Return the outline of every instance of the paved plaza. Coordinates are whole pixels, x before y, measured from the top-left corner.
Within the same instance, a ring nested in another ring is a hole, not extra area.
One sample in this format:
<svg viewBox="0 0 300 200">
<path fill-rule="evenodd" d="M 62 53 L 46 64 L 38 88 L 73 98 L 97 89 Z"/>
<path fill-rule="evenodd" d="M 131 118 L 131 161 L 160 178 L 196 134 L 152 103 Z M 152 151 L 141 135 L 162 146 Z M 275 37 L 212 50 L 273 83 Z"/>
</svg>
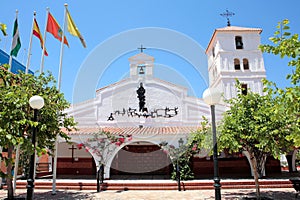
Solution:
<svg viewBox="0 0 300 200">
<path fill-rule="evenodd" d="M 83 191 L 75 190 L 57 191 L 57 195 L 52 195 L 50 190 L 34 190 L 34 199 L 41 200 L 47 199 L 48 200 L 71 200 L 75 199 L 78 200 L 84 199 L 91 200 L 155 200 L 159 199 L 168 200 L 214 200 L 214 190 L 200 190 L 180 191 L 182 192 L 171 190 L 173 191 L 148 191 L 109 191 L 105 191 L 98 193 L 96 191 L 82 190 Z M 270 199 L 283 200 L 295 199 L 295 190 L 292 188 L 277 188 L 275 189 L 261 189 L 262 196 L 267 197 Z M 221 190 L 222 199 L 226 199 L 230 200 L 247 198 L 255 196 L 255 189 L 228 189 L 226 190 Z M 26 197 L 26 190 L 20 189 L 16 191 L 16 197 Z M 7 195 L 7 190 L 0 190 L 0 198 L 5 199 Z"/>
</svg>

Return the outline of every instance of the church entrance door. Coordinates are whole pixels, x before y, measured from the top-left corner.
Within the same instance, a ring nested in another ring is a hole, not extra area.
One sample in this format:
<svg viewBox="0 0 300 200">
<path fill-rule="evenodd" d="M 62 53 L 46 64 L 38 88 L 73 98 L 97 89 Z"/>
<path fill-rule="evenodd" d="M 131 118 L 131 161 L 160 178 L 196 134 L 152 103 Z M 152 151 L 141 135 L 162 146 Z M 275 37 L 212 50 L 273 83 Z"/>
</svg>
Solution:
<svg viewBox="0 0 300 200">
<path fill-rule="evenodd" d="M 172 169 L 172 165 L 170 160 L 167 154 L 163 152 L 159 146 L 148 142 L 137 142 L 126 146 L 121 149 L 114 158 L 111 167 L 110 171 L 110 175 L 111 179 L 170 179 Z"/>
</svg>

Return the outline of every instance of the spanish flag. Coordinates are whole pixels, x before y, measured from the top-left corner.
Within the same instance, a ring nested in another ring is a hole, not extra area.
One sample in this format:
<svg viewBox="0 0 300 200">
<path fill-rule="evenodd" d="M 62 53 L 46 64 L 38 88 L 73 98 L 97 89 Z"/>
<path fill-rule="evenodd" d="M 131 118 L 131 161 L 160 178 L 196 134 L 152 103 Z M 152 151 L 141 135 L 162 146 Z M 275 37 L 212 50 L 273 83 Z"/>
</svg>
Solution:
<svg viewBox="0 0 300 200">
<path fill-rule="evenodd" d="M 35 35 L 40 41 L 41 46 L 42 50 L 44 46 L 44 43 L 41 32 L 40 31 L 39 27 L 37 23 L 36 19 L 34 19 L 33 28 L 33 35 Z M 45 56 L 48 56 L 48 54 L 46 50 L 46 47 L 44 51 Z"/>
<path fill-rule="evenodd" d="M 66 11 L 67 17 L 68 31 L 70 34 L 79 38 L 84 48 L 86 48 L 86 44 L 83 37 L 82 36 L 79 31 L 70 15 L 69 11 L 67 9 Z"/>
<path fill-rule="evenodd" d="M 55 19 L 50 13 L 49 11 L 48 16 L 46 31 L 50 33 L 57 39 L 60 41 L 62 41 L 62 34 L 63 32 L 59 25 Z M 64 44 L 65 44 L 69 47 L 68 41 L 67 40 L 65 36 L 64 39 Z"/>
</svg>

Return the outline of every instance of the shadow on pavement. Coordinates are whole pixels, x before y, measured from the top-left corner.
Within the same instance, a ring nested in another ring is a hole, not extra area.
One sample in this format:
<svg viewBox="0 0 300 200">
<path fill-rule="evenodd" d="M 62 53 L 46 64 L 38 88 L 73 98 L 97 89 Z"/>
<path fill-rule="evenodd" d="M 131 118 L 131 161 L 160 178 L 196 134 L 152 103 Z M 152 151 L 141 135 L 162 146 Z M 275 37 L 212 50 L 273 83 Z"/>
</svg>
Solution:
<svg viewBox="0 0 300 200">
<path fill-rule="evenodd" d="M 292 192 L 276 191 L 261 191 L 261 194 L 262 200 L 287 200 L 296 199 L 296 192 Z M 230 200 L 236 199 L 241 200 L 252 200 L 256 199 L 256 192 L 251 192 L 247 191 L 239 190 L 239 192 L 225 192 L 222 194 L 222 198 Z"/>
<path fill-rule="evenodd" d="M 55 195 L 54 194 L 53 196 L 51 191 L 43 192 L 39 191 L 34 193 L 34 199 L 41 200 L 66 200 L 83 199 L 90 199 L 91 197 L 91 193 L 93 193 L 94 192 L 88 193 L 84 192 L 72 191 L 57 191 Z M 16 198 L 25 197 L 26 197 L 26 193 L 22 193 L 15 196 Z"/>
<path fill-rule="evenodd" d="M 214 190 L 192 190 L 177 192 L 179 191 L 170 191 L 166 190 L 154 191 L 136 191 L 131 190 L 127 191 L 120 190 L 100 192 L 98 193 L 94 191 L 70 191 L 66 190 L 58 191 L 56 195 L 52 195 L 52 191 L 44 191 L 38 190 L 34 192 L 34 199 L 41 200 L 90 200 L 94 199 L 109 200 L 115 199 L 122 200 L 137 199 L 158 200 L 156 199 L 175 200 L 185 199 L 194 200 L 194 199 L 201 200 L 214 200 Z M 286 189 L 282 188 L 281 190 L 268 189 L 264 188 L 261 191 L 262 200 L 293 200 L 300 199 L 300 195 L 297 199 L 296 197 L 296 192 L 290 189 Z M 256 195 L 255 190 L 239 189 L 234 190 L 221 190 L 222 196 L 222 200 L 252 200 L 256 199 Z M 26 198 L 26 191 L 24 190 L 19 193 L 14 197 L 19 198 Z M 5 198 L 4 193 L 1 193 L 0 199 Z"/>
</svg>

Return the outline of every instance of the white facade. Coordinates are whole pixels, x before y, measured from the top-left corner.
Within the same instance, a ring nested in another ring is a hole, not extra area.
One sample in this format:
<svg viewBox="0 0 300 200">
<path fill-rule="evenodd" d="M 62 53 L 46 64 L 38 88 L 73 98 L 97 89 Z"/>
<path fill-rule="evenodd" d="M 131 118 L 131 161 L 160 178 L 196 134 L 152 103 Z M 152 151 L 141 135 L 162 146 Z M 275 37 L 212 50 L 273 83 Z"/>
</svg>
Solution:
<svg viewBox="0 0 300 200">
<path fill-rule="evenodd" d="M 262 53 L 259 49 L 260 41 L 260 34 L 263 30 L 256 28 L 250 28 L 227 26 L 228 27 L 216 29 L 211 39 L 206 51 L 208 58 L 208 65 L 209 79 L 211 87 L 216 87 L 223 91 L 225 99 L 229 99 L 235 97 L 237 93 L 236 84 L 236 78 L 243 84 L 246 84 L 247 88 L 262 95 L 263 93 L 263 86 L 261 80 L 266 77 Z M 240 37 L 242 42 L 240 46 L 237 47 L 236 37 Z M 240 65 L 240 69 L 235 69 L 235 60 L 239 61 Z M 244 60 L 248 60 L 248 69 L 245 65 Z"/>
<path fill-rule="evenodd" d="M 109 172 L 111 163 L 114 157 L 121 148 L 131 143 L 138 142 L 148 142 L 154 144 L 158 144 L 163 141 L 167 141 L 177 147 L 179 138 L 186 138 L 191 131 L 195 130 L 199 127 L 203 115 L 210 120 L 210 107 L 203 102 L 203 99 L 195 97 L 188 96 L 186 88 L 153 77 L 154 58 L 144 53 L 140 53 L 128 59 L 129 61 L 130 77 L 110 85 L 97 90 L 95 98 L 87 101 L 72 105 L 66 112 L 71 116 L 73 116 L 78 124 L 79 131 L 70 132 L 71 142 L 80 143 L 90 137 L 91 133 L 99 128 L 112 130 L 113 134 L 118 134 L 116 127 L 124 132 L 123 134 L 129 133 L 133 135 L 131 142 L 123 144 L 109 154 L 105 164 L 105 178 L 109 178 Z M 206 51 L 208 59 L 208 68 L 210 87 L 220 88 L 223 93 L 225 98 L 228 99 L 236 96 L 237 92 L 235 85 L 237 79 L 253 91 L 263 95 L 263 87 L 261 79 L 266 77 L 262 54 L 259 49 L 261 29 L 236 27 L 227 27 L 216 29 L 211 39 Z M 145 91 L 145 107 L 147 112 L 139 111 L 140 101 L 138 97 L 137 90 L 140 86 L 141 82 Z M 224 111 L 226 110 L 226 105 L 216 105 L 216 119 L 220 120 Z M 241 49 L 236 49 L 236 36 L 241 37 L 243 44 Z M 234 59 L 240 60 L 240 69 L 235 69 Z M 98 165 L 99 158 L 90 151 Z M 247 59 L 249 68 L 243 63 L 243 59 Z M 58 155 L 70 157 L 62 152 Z"/>
<path fill-rule="evenodd" d="M 103 127 L 107 126 L 120 127 L 137 127 L 140 125 L 153 127 L 176 126 L 198 126 L 203 115 L 210 119 L 210 111 L 208 105 L 205 104 L 202 99 L 188 96 L 186 88 L 153 77 L 154 58 L 144 53 L 140 53 L 130 58 L 130 77 L 108 86 L 97 90 L 95 99 L 73 105 L 66 111 L 73 116 L 78 123 L 79 127 L 93 127 L 98 126 Z M 132 117 L 130 112 L 139 113 L 139 100 L 136 94 L 141 82 L 145 91 L 145 106 L 149 113 L 156 111 L 151 117 Z M 138 68 L 143 65 L 145 74 L 141 75 L 138 74 Z M 217 112 L 219 120 L 223 111 L 220 107 Z M 167 113 L 173 117 L 167 117 L 165 109 L 167 108 L 171 109 Z M 112 112 L 114 120 L 108 120 Z M 178 112 L 175 116 L 175 108 Z"/>
</svg>

